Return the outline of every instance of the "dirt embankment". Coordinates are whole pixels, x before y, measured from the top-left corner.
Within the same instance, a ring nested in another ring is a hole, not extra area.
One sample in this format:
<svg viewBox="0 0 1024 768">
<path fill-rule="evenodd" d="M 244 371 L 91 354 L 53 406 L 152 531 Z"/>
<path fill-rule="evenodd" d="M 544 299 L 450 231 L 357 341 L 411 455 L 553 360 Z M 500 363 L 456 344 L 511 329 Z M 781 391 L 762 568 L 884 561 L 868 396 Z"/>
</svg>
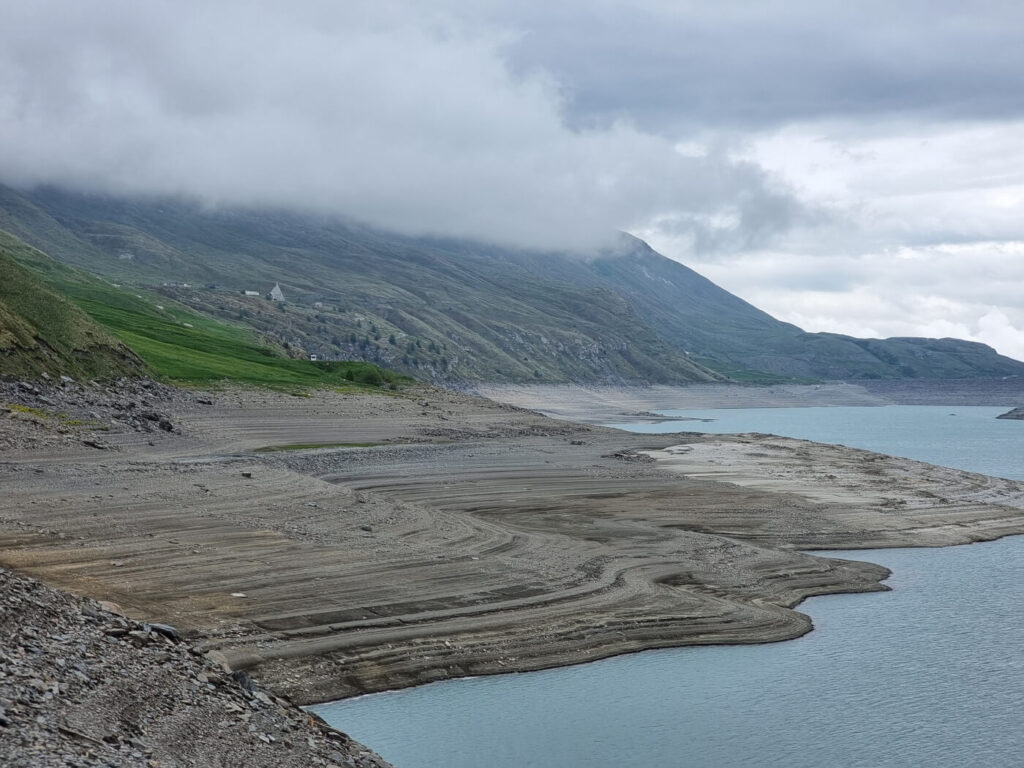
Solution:
<svg viewBox="0 0 1024 768">
<path fill-rule="evenodd" d="M 962 543 L 1024 532 L 1024 485 L 865 452 L 767 436 L 637 435 L 552 419 L 478 398 L 427 389 L 395 396 L 319 393 L 309 399 L 262 392 L 224 392 L 167 406 L 175 432 L 104 434 L 110 448 L 97 450 L 77 441 L 44 450 L 10 449 L 3 456 L 0 563 L 76 592 L 116 601 L 134 618 L 165 622 L 197 632 L 197 648 L 216 651 L 274 691 L 304 703 L 456 676 L 540 668 L 661 646 L 777 641 L 807 632 L 811 622 L 792 608 L 810 594 L 883 589 L 884 567 L 804 555 L 800 549 Z"/>
</svg>

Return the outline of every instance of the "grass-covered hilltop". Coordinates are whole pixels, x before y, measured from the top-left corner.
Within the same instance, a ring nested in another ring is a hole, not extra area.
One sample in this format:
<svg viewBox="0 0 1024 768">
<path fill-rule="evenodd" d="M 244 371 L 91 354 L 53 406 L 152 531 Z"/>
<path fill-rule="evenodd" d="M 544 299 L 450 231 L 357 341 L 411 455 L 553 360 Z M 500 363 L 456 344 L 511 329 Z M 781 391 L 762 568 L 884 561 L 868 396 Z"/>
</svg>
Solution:
<svg viewBox="0 0 1024 768">
<path fill-rule="evenodd" d="M 615 249 L 585 258 L 506 249 L 469 242 L 412 238 L 382 232 L 339 219 L 264 211 L 207 209 L 179 200 L 130 200 L 43 188 L 27 192 L 0 186 L 0 226 L 39 251 L 5 238 L 8 254 L 45 279 L 49 289 L 63 292 L 162 376 L 184 382 L 229 378 L 286 385 L 308 385 L 363 378 L 372 384 L 387 377 L 377 366 L 436 383 L 483 382 L 674 383 L 726 381 L 755 382 L 921 378 L 992 378 L 1024 375 L 1024 363 L 1004 357 L 985 345 L 952 339 L 859 339 L 830 333 L 808 333 L 768 315 L 625 234 Z M 334 362 L 310 364 L 311 354 L 321 361 L 361 361 L 376 366 L 362 369 Z M 266 297 L 279 284 L 284 302 Z"/>
</svg>

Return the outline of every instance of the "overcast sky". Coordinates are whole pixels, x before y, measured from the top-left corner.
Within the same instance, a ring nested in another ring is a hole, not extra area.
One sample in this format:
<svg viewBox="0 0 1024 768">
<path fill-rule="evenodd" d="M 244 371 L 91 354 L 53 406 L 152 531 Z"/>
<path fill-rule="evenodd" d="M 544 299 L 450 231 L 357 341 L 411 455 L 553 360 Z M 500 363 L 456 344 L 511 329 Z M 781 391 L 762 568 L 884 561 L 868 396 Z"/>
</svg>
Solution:
<svg viewBox="0 0 1024 768">
<path fill-rule="evenodd" d="M 615 228 L 628 230 L 776 316 L 807 328 L 868 336 L 923 335 L 977 339 L 1024 360 L 1024 168 L 1024 4 L 1013 2 L 767 0 L 713 3 L 678 0 L 497 1 L 323 0 L 0 1 L 0 181 L 22 185 L 46 182 L 102 191 L 194 195 L 212 204 L 274 205 L 341 213 L 405 232 L 464 236 L 538 248 L 593 249 Z"/>
</svg>

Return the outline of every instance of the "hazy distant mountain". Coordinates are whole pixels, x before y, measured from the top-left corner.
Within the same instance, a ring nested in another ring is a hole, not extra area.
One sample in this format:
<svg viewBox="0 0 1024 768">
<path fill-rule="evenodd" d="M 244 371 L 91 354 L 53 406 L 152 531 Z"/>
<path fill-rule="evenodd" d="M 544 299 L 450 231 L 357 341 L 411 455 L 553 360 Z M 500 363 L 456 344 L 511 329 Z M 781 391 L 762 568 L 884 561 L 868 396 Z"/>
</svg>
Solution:
<svg viewBox="0 0 1024 768">
<path fill-rule="evenodd" d="M 260 211 L 211 211 L 178 201 L 127 200 L 46 189 L 23 193 L 0 187 L 0 226 L 58 259 L 129 284 L 168 285 L 160 290 L 204 312 L 251 326 L 302 352 L 368 360 L 435 381 L 687 382 L 733 377 L 739 380 L 999 377 L 1024 375 L 1024 364 L 999 355 L 985 345 L 955 340 L 902 339 L 864 340 L 832 334 L 811 334 L 775 319 L 627 235 L 616 250 L 585 259 L 517 251 L 466 242 L 407 238 L 335 219 Z M 287 300 L 284 304 L 240 295 L 245 289 L 265 293 L 278 282 Z"/>
<path fill-rule="evenodd" d="M 641 241 L 631 238 L 633 246 L 617 258 L 598 259 L 588 266 L 617 288 L 641 316 L 664 340 L 687 351 L 692 357 L 721 372 L 758 371 L 786 377 L 836 379 L 933 378 L 940 379 L 1017 376 L 1024 375 L 1024 363 L 997 354 L 987 345 L 955 339 L 898 338 L 862 339 L 832 333 L 808 333 L 791 324 L 779 321 L 675 261 L 663 257 Z"/>
</svg>

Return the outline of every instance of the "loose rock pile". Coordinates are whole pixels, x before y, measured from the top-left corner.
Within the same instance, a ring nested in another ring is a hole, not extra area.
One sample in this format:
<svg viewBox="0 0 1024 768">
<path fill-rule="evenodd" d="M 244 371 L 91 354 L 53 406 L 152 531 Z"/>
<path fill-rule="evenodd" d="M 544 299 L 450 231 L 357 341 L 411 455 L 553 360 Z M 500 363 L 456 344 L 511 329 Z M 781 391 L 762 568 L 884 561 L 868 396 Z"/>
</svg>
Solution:
<svg viewBox="0 0 1024 768">
<path fill-rule="evenodd" d="M 110 382 L 78 382 L 66 376 L 37 382 L 15 381 L 0 381 L 0 418 L 6 422 L 0 434 L 0 450 L 23 448 L 40 448 L 70 442 L 80 442 L 94 448 L 109 448 L 105 435 L 128 432 L 151 433 L 169 433 L 178 430 L 167 412 L 180 406 L 211 404 L 212 400 L 189 391 L 173 388 L 148 379 L 121 379 Z"/>
<path fill-rule="evenodd" d="M 34 580 L 0 569 L 0 765 L 16 768 L 45 768 L 51 766 L 229 766 L 340 766 L 364 768 L 389 768 L 377 755 L 284 700 L 256 687 L 244 672 L 231 673 L 215 660 L 203 655 L 171 626 L 135 622 L 109 610 L 117 607 L 55 591 Z"/>
</svg>

